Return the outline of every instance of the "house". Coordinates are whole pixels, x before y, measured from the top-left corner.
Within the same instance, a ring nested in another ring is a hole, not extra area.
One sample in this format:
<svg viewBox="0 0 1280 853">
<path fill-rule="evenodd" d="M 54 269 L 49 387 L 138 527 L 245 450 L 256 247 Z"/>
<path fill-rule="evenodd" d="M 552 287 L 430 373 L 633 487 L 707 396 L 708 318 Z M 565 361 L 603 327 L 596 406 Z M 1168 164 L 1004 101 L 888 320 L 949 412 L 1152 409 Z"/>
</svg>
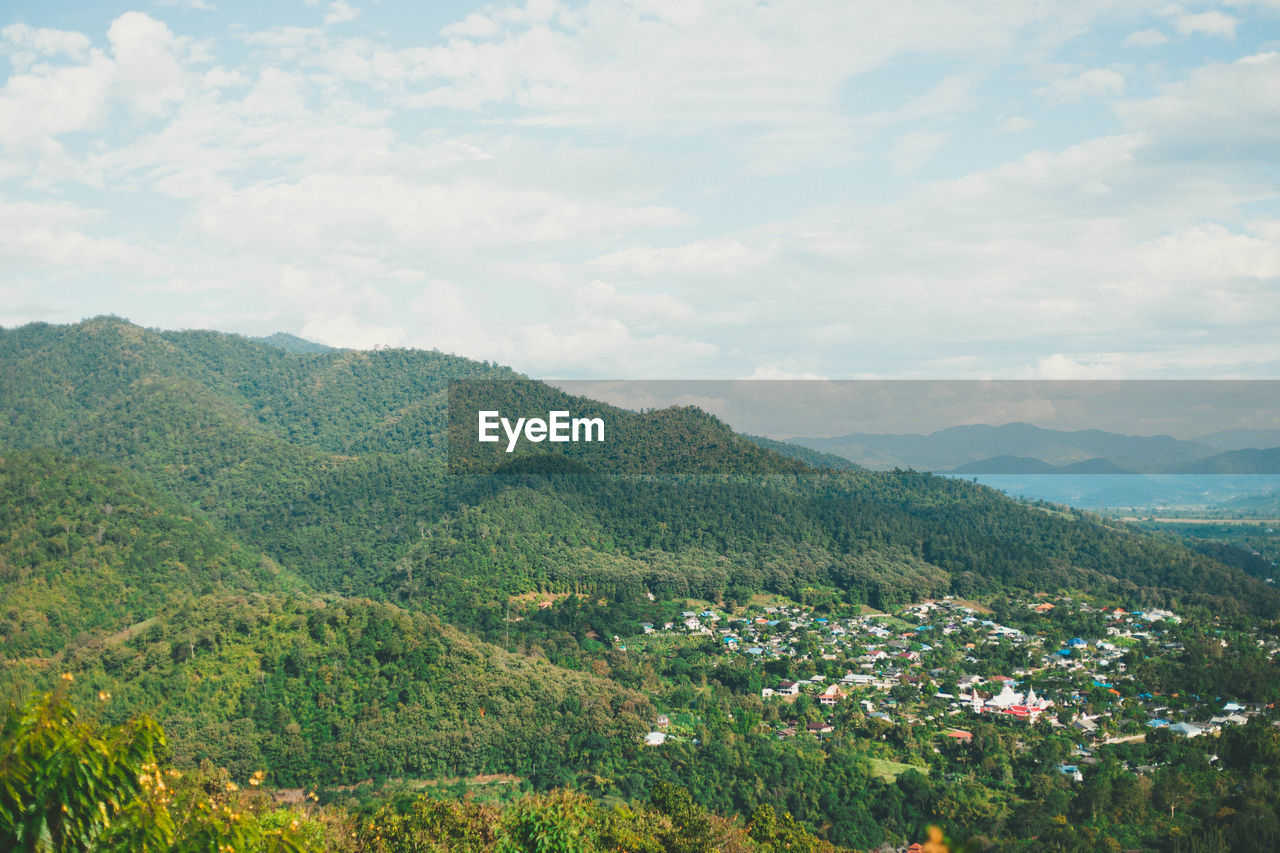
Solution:
<svg viewBox="0 0 1280 853">
<path fill-rule="evenodd" d="M 647 746 L 656 746 L 664 744 L 667 737 L 665 733 L 655 731 L 647 734 L 644 739 Z"/>
<path fill-rule="evenodd" d="M 782 695 L 797 695 L 799 692 L 799 683 L 792 681 L 783 681 L 776 690 L 777 694 Z"/>
<path fill-rule="evenodd" d="M 1094 720 L 1085 716 L 1080 716 L 1072 722 L 1072 726 L 1079 730 L 1089 734 L 1094 734 L 1097 730 L 1097 725 Z"/>
<path fill-rule="evenodd" d="M 807 727 L 808 732 L 812 734 L 824 734 L 833 732 L 834 728 L 829 722 L 810 722 Z"/>
<path fill-rule="evenodd" d="M 1200 727 L 1191 723 L 1181 722 L 1168 726 L 1169 731 L 1187 737 L 1188 739 L 1196 737 L 1203 734 L 1204 730 Z"/>
<path fill-rule="evenodd" d="M 944 733 L 944 736 L 952 739 L 958 742 L 965 743 L 970 743 L 973 739 L 973 733 L 964 730 L 954 729 Z"/>
<path fill-rule="evenodd" d="M 657 716 L 656 721 L 657 726 L 664 728 L 670 726 L 670 720 L 668 715 L 663 714 Z"/>
</svg>

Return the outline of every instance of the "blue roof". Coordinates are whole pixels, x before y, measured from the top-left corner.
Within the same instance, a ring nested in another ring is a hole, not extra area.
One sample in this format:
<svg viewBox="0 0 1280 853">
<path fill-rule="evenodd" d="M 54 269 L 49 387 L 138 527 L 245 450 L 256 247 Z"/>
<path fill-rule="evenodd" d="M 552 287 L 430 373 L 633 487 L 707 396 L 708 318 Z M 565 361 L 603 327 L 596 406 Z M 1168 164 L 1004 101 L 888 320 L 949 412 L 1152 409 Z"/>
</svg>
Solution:
<svg viewBox="0 0 1280 853">
<path fill-rule="evenodd" d="M 1092 680 L 1092 685 L 1096 687 L 1100 687 L 1109 688 L 1113 686 L 1109 683 L 1106 683 L 1095 680 Z"/>
<path fill-rule="evenodd" d="M 747 654 L 758 655 L 763 655 L 764 649 L 760 647 L 753 647 L 746 650 Z"/>
<path fill-rule="evenodd" d="M 1164 719 L 1154 718 L 1147 721 L 1146 726 L 1153 728 L 1161 728 L 1170 725 L 1169 721 Z"/>
<path fill-rule="evenodd" d="M 1066 657 L 1071 655 L 1071 650 L 1065 648 L 1056 652 L 1057 655 Z"/>
</svg>

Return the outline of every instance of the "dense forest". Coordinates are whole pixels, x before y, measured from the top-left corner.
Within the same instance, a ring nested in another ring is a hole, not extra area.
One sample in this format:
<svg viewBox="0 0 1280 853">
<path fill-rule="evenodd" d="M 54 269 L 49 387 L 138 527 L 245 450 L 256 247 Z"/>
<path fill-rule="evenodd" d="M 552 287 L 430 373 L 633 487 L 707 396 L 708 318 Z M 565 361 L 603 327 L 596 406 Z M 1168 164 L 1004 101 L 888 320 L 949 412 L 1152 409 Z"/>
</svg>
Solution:
<svg viewBox="0 0 1280 853">
<path fill-rule="evenodd" d="M 1275 838 L 1275 816 L 1257 803 L 1277 790 L 1274 730 L 1260 723 L 1223 737 L 1211 786 L 1202 750 L 1155 738 L 1135 760 L 1169 768 L 1135 781 L 1105 762 L 1076 788 L 1045 769 L 1070 750 L 1062 732 L 1042 732 L 1026 743 L 998 727 L 979 728 L 970 753 L 913 740 L 851 704 L 836 714 L 841 736 L 778 740 L 778 708 L 761 703 L 760 686 L 790 671 L 733 664 L 696 636 L 641 657 L 626 640 L 706 605 L 733 612 L 764 598 L 835 614 L 951 596 L 993 603 L 1050 592 L 1194 614 L 1211 631 L 1275 624 L 1280 596 L 1249 556 L 1227 544 L 1186 543 L 1060 506 L 1021 503 L 970 482 L 908 471 L 870 472 L 735 434 L 725 423 L 691 408 L 631 412 L 571 397 L 499 366 L 421 350 L 343 351 L 208 332 L 156 332 L 107 316 L 73 326 L 33 325 L 0 333 L 0 680 L 18 721 L 50 689 L 112 728 L 147 714 L 164 728 L 166 761 L 280 788 L 320 788 L 346 834 L 316 830 L 330 849 L 533 849 L 510 840 L 549 814 L 586 849 L 858 849 L 923 837 L 934 822 L 964 837 L 1059 839 L 1046 849 L 1103 849 L 1102 840 L 1175 849 L 1244 849 L 1243 837 Z M 450 452 L 450 410 L 472 394 L 529 412 L 571 407 L 602 415 L 617 444 L 572 450 L 550 467 L 543 452 L 459 462 Z M 1275 663 L 1240 644 L 1224 655 L 1209 643 L 1134 669 L 1155 683 L 1208 693 L 1272 683 L 1249 674 Z M 519 780 L 492 802 L 385 793 L 401 781 L 493 777 Z M 693 715 L 685 737 L 653 750 L 640 741 L 660 713 Z M 930 694 L 904 684 L 894 701 L 927 703 Z M 1019 655 L 991 650 L 990 666 L 1023 664 Z"/>
</svg>

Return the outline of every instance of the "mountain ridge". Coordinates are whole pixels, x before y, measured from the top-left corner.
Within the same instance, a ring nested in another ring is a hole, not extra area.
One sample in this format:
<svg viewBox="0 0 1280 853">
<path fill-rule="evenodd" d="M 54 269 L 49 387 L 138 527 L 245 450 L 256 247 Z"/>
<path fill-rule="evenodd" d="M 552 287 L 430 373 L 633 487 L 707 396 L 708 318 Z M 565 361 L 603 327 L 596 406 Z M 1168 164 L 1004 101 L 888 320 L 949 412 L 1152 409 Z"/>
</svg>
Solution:
<svg viewBox="0 0 1280 853">
<path fill-rule="evenodd" d="M 1096 430 L 1051 430 L 1020 421 L 996 426 L 980 424 L 954 426 L 928 434 L 888 434 L 856 433 L 828 438 L 791 438 L 787 442 L 836 455 L 873 469 L 906 468 L 950 474 L 1113 474 L 1280 473 L 1280 460 L 1273 448 L 1217 449 L 1211 445 L 1177 439 L 1165 435 L 1139 436 Z M 1266 430 L 1215 432 L 1228 444 L 1271 435 Z"/>
</svg>

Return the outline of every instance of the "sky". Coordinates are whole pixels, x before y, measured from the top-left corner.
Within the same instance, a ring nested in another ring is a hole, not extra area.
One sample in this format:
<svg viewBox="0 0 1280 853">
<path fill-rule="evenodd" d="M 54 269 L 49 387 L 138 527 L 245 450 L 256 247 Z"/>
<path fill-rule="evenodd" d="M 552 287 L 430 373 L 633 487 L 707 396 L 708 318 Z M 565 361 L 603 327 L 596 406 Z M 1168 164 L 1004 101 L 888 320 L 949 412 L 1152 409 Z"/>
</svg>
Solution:
<svg viewBox="0 0 1280 853">
<path fill-rule="evenodd" d="M 18 2 L 0 10 L 0 327 L 112 314 L 158 328 L 212 328 L 255 336 L 282 330 L 334 346 L 430 348 L 503 363 L 545 378 L 1280 379 L 1280 0 L 1180 4 L 1139 0 L 584 0 L 484 4 L 379 0 L 155 0 L 134 4 Z"/>
<path fill-rule="evenodd" d="M 1250 440 L 1239 447 L 1271 447 L 1280 431 L 1280 381 L 1272 380 L 892 380 L 613 380 L 555 380 L 556 385 L 569 393 L 635 410 L 690 404 L 721 418 L 738 431 L 777 438 L 842 436 L 854 433 L 887 434 L 927 434 L 960 425 L 1025 423 L 1056 430 L 1099 430 L 1128 435 L 1165 435 L 1189 441 L 1224 431 L 1250 430 Z M 1265 439 L 1252 431 L 1265 431 Z"/>
</svg>

